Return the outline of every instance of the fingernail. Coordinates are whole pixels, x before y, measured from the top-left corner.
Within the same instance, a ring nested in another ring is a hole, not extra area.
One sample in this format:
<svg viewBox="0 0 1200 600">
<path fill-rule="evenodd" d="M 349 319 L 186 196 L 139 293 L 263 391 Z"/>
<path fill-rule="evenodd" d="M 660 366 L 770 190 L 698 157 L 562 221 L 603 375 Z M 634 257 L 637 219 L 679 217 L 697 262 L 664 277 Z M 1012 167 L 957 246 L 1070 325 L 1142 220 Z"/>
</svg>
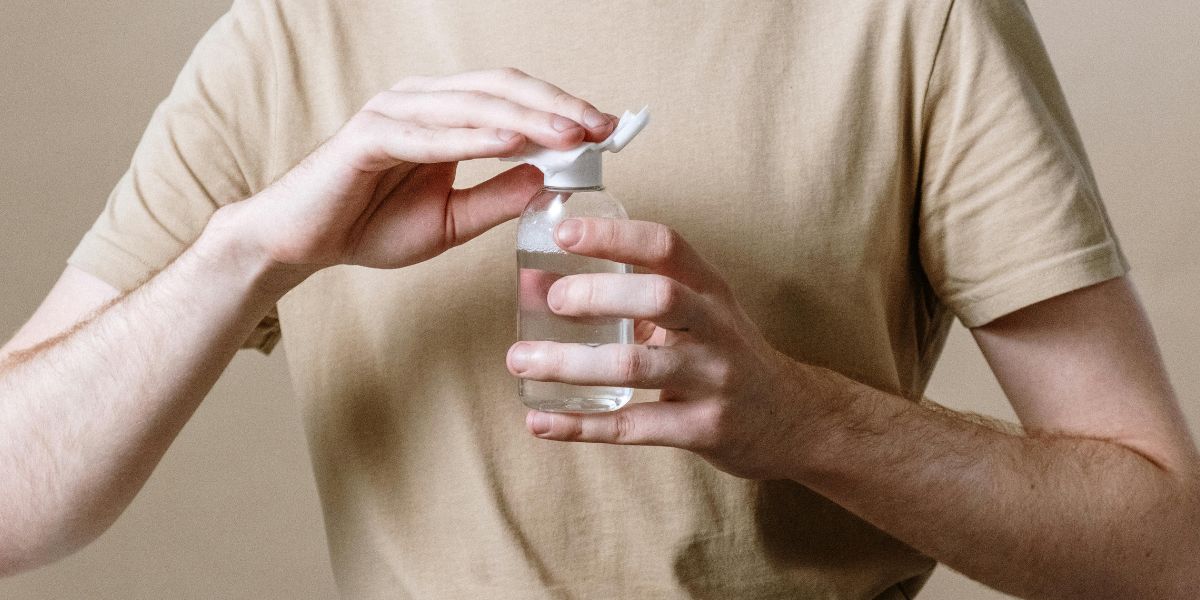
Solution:
<svg viewBox="0 0 1200 600">
<path fill-rule="evenodd" d="M 550 428 L 549 417 L 546 415 L 537 411 L 530 411 L 527 416 L 526 420 L 527 426 L 534 435 L 540 436 L 549 432 Z"/>
<path fill-rule="evenodd" d="M 519 373 L 523 373 L 528 369 L 529 365 L 532 360 L 533 350 L 528 344 L 518 343 L 510 350 L 509 357 L 509 363 L 513 369 Z"/>
<path fill-rule="evenodd" d="M 610 125 L 610 121 L 598 111 L 589 110 L 584 113 L 583 118 L 584 124 L 590 129 L 600 129 L 609 125 Z"/>
<path fill-rule="evenodd" d="M 556 235 L 559 246 L 565 248 L 573 245 L 579 242 L 582 236 L 582 224 L 576 219 L 569 219 L 562 222 L 557 226 Z"/>
<path fill-rule="evenodd" d="M 576 127 L 577 129 L 578 125 L 576 122 L 561 116 L 555 116 L 552 122 L 552 127 L 559 132 L 564 132 Z"/>
<path fill-rule="evenodd" d="M 565 293 L 562 289 L 563 283 L 559 283 L 550 287 L 547 297 L 547 305 L 554 311 L 556 312 L 562 309 Z"/>
<path fill-rule="evenodd" d="M 519 133 L 515 131 L 501 129 L 497 131 L 497 137 L 502 141 L 507 143 L 513 140 Z"/>
</svg>

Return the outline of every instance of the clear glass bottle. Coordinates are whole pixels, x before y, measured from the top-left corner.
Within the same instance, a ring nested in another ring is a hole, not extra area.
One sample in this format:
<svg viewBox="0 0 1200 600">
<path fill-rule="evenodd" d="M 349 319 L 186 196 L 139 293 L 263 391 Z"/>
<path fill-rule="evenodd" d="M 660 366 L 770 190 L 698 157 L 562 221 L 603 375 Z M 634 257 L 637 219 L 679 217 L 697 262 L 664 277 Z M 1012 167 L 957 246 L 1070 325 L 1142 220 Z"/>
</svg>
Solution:
<svg viewBox="0 0 1200 600">
<path fill-rule="evenodd" d="M 619 151 L 645 127 L 649 118 L 648 109 L 644 108 L 637 114 L 625 113 L 608 139 L 598 143 L 586 143 L 569 150 L 552 150 L 531 144 L 520 154 L 503 160 L 533 164 L 545 173 L 545 185 L 528 203 L 519 221 L 517 240 L 518 276 L 518 327 L 520 340 L 586 344 L 592 346 L 633 343 L 633 324 L 630 318 L 579 318 L 556 315 L 547 306 L 547 294 L 551 285 L 563 276 L 590 273 L 628 273 L 630 267 L 615 262 L 572 254 L 561 249 L 554 240 L 555 229 L 563 220 L 574 217 L 628 218 L 622 205 L 604 190 L 602 176 L 603 153 Z M 520 399 L 529 407 L 550 412 L 603 412 L 616 410 L 624 406 L 632 396 L 632 388 L 601 386 L 583 386 L 519 379 Z"/>
<path fill-rule="evenodd" d="M 583 188 L 545 187 L 529 202 L 519 222 L 517 246 L 518 270 L 518 319 L 519 339 L 527 341 L 551 341 L 596 346 L 613 343 L 626 344 L 634 342 L 632 319 L 588 317 L 568 317 L 554 314 L 547 305 L 547 294 L 551 285 L 563 276 L 588 273 L 628 273 L 629 266 L 611 261 L 563 252 L 554 241 L 554 230 L 561 221 L 573 217 L 627 218 L 624 208 L 600 186 Z M 632 396 L 632 388 L 601 386 L 584 386 L 519 379 L 520 398 L 529 407 L 544 411 L 563 412 L 604 412 L 622 408 Z"/>
</svg>

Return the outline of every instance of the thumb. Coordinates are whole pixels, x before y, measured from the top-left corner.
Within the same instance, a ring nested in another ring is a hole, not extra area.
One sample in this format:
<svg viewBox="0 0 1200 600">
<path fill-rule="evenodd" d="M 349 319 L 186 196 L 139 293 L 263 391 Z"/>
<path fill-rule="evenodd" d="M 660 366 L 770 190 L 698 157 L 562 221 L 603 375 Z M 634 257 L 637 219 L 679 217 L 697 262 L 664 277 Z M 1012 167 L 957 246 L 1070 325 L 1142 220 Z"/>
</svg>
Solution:
<svg viewBox="0 0 1200 600">
<path fill-rule="evenodd" d="M 519 165 L 471 188 L 452 190 L 449 197 L 447 220 L 455 238 L 449 241 L 455 246 L 466 242 L 493 227 L 520 215 L 527 203 L 541 186 L 544 177 L 537 168 L 530 165 Z"/>
</svg>

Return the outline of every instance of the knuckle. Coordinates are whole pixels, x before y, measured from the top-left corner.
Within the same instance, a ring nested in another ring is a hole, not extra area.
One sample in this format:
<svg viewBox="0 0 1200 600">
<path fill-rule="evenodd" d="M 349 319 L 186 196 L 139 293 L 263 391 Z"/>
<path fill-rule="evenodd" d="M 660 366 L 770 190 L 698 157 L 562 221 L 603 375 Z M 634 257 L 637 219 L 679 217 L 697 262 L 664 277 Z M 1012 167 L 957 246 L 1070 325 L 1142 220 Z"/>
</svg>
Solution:
<svg viewBox="0 0 1200 600">
<path fill-rule="evenodd" d="M 680 240 L 679 235 L 671 228 L 665 225 L 660 224 L 656 224 L 654 235 L 654 239 L 652 247 L 655 259 L 661 262 L 668 262 L 675 256 L 678 251 Z"/>
<path fill-rule="evenodd" d="M 581 290 L 577 293 L 577 297 L 580 304 L 580 308 L 593 309 L 602 305 L 604 292 L 601 286 L 596 285 L 595 278 L 586 276 L 578 279 L 576 283 Z"/>
<path fill-rule="evenodd" d="M 584 427 L 582 419 L 575 418 L 568 421 L 562 431 L 562 439 L 570 441 L 575 441 L 582 440 L 584 436 Z"/>
<path fill-rule="evenodd" d="M 506 66 L 495 70 L 495 75 L 500 79 L 512 82 L 530 77 L 523 71 L 511 66 Z"/>
<path fill-rule="evenodd" d="M 468 90 L 464 91 L 458 92 L 458 96 L 461 102 L 465 104 L 482 104 L 487 103 L 495 98 L 490 94 L 480 90 Z"/>
<path fill-rule="evenodd" d="M 590 234 L 607 248 L 615 248 L 619 246 L 621 241 L 621 233 L 612 220 L 605 219 L 591 220 L 584 220 L 584 224 L 585 240 L 588 234 Z"/>
<path fill-rule="evenodd" d="M 725 409 L 723 405 L 717 402 L 709 402 L 698 409 L 697 417 L 694 424 L 694 428 L 689 443 L 692 448 L 702 452 L 720 447 L 725 433 Z"/>
<path fill-rule="evenodd" d="M 535 356 L 541 356 L 540 366 L 541 368 L 539 375 L 545 378 L 549 378 L 561 376 L 564 371 L 566 361 L 566 357 L 560 348 L 555 346 L 543 346 Z M 539 361 L 535 361 L 536 366 Z"/>
<path fill-rule="evenodd" d="M 727 392 L 731 391 L 738 386 L 737 371 L 732 364 L 725 360 L 715 360 L 710 364 L 709 369 L 711 382 L 716 389 L 721 392 Z"/>
<path fill-rule="evenodd" d="M 636 426 L 636 421 L 630 412 L 615 412 L 611 424 L 612 430 L 611 432 L 613 440 L 618 442 L 631 440 L 635 438 Z"/>
<path fill-rule="evenodd" d="M 564 91 L 560 90 L 554 95 L 553 104 L 566 112 L 581 113 L 591 107 L 586 102 Z"/>
<path fill-rule="evenodd" d="M 634 383 L 640 378 L 645 368 L 644 359 L 641 354 L 632 347 L 626 346 L 621 346 L 618 351 L 616 360 L 617 378 L 623 383 Z"/>
<path fill-rule="evenodd" d="M 389 92 L 381 92 L 371 97 L 363 107 L 362 111 L 372 111 L 379 112 L 386 102 L 386 95 Z"/>
<path fill-rule="evenodd" d="M 469 141 L 470 132 L 466 132 L 453 130 L 437 130 L 404 123 L 400 123 L 396 130 L 400 136 L 417 140 L 427 143 L 442 142 L 448 145 L 461 145 L 465 142 Z"/>
<path fill-rule="evenodd" d="M 365 109 L 354 115 L 346 124 L 343 129 L 343 133 L 353 147 L 361 149 L 368 147 L 374 147 L 380 141 L 379 132 L 386 118 L 381 114 L 373 110 Z"/>
<path fill-rule="evenodd" d="M 361 133 L 373 129 L 380 121 L 384 116 L 368 106 L 356 114 L 347 122 L 346 129 L 355 133 Z"/>
<path fill-rule="evenodd" d="M 654 308 L 656 313 L 663 315 L 670 313 L 677 309 L 679 305 L 681 292 L 676 283 L 672 280 L 666 277 L 660 276 L 655 276 L 652 280 L 652 284 L 654 300 Z"/>
<path fill-rule="evenodd" d="M 465 90 L 453 92 L 452 96 L 447 101 L 454 106 L 454 110 L 464 115 L 480 115 L 494 112 L 501 103 L 496 96 L 482 90 Z"/>
<path fill-rule="evenodd" d="M 401 118 L 408 118 L 412 112 L 424 108 L 416 101 L 421 95 L 407 92 L 389 90 L 378 93 L 370 99 L 363 108 L 384 116 L 392 115 Z"/>
</svg>

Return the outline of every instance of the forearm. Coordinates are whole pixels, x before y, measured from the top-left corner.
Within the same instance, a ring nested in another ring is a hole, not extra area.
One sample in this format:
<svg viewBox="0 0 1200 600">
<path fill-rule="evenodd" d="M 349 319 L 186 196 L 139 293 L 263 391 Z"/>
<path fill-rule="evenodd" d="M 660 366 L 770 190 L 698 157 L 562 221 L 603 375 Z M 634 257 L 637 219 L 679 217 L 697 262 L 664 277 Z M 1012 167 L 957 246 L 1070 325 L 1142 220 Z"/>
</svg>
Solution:
<svg viewBox="0 0 1200 600">
<path fill-rule="evenodd" d="M 10 358 L 0 365 L 0 531 L 0 574 L 37 566 L 76 549 L 106 529 L 134 497 L 172 441 L 238 349 L 285 288 L 268 278 L 265 264 L 243 250 L 230 228 L 210 226 L 197 242 L 157 276 L 63 336 Z"/>
<path fill-rule="evenodd" d="M 1200 547 L 1200 508 L 1194 468 L 1166 468 L 1115 442 L 1048 435 L 1025 437 L 1008 434 L 841 379 L 829 388 L 847 390 L 852 399 L 813 423 L 811 438 L 795 456 L 797 480 L 921 551 L 982 582 L 1023 597 L 1142 597 L 1173 598 L 1195 589 L 1195 563 Z"/>
<path fill-rule="evenodd" d="M 633 403 L 616 412 L 580 415 L 531 411 L 525 425 L 538 438 L 565 441 L 670 446 L 691 450 L 722 471 L 749 479 L 794 479 L 919 550 L 992 586 L 1030 598 L 1187 598 L 1200 588 L 1200 480 L 1196 448 L 1185 428 L 1146 318 L 1127 279 L 1121 278 L 1044 300 L 973 330 L 1010 401 L 1028 423 L 1077 435 L 1008 432 L 883 393 L 826 369 L 802 364 L 772 348 L 720 275 L 674 231 L 653 223 L 579 218 L 555 240 L 567 252 L 632 264 L 653 275 L 577 275 L 560 279 L 547 291 L 547 304 L 562 317 L 616 317 L 649 320 L 658 327 L 644 344 L 588 348 L 574 344 L 523 341 L 510 348 L 507 367 L 518 378 L 582 385 L 607 385 L 661 390 L 661 402 Z"/>
</svg>

